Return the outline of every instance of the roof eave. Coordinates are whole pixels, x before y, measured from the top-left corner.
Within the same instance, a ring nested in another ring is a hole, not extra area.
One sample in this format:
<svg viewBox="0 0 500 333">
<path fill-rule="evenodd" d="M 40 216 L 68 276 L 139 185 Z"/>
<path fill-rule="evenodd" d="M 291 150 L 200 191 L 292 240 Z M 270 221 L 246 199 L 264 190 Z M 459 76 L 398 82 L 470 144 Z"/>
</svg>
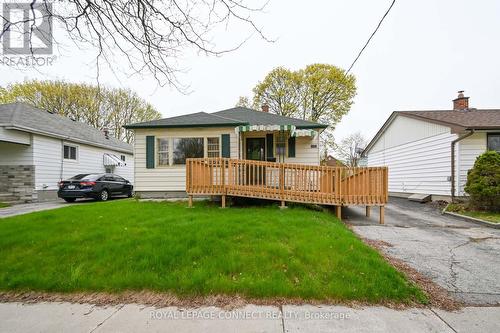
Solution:
<svg viewBox="0 0 500 333">
<path fill-rule="evenodd" d="M 102 148 L 106 148 L 110 150 L 127 153 L 129 154 L 133 154 L 133 149 L 129 149 L 110 146 L 76 138 L 68 136 L 61 135 L 49 132 L 42 131 L 35 129 L 27 127 L 16 125 L 11 125 L 9 126 L 5 126 L 6 129 L 12 129 L 46 136 L 74 142 L 84 144 L 91 146 Z"/>
</svg>

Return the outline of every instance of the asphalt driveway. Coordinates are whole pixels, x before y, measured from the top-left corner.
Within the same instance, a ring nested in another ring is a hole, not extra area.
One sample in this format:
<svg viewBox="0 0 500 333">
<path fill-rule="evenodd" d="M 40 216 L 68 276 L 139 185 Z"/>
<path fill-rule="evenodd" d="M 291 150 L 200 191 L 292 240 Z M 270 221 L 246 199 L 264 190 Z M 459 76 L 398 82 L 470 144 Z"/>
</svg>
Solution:
<svg viewBox="0 0 500 333">
<path fill-rule="evenodd" d="M 370 220 L 364 216 L 364 207 L 348 207 L 343 210 L 343 218 L 346 223 L 353 225 L 354 231 L 363 237 L 374 240 L 382 240 L 392 245 L 384 248 L 387 254 L 402 260 L 446 289 L 452 297 L 467 304 L 476 305 L 500 305 L 500 230 L 490 228 L 461 220 L 457 218 L 445 215 L 441 215 L 440 210 L 431 204 L 421 204 L 398 198 L 391 198 L 385 210 L 385 225 L 378 225 L 378 209 L 373 209 Z"/>
</svg>

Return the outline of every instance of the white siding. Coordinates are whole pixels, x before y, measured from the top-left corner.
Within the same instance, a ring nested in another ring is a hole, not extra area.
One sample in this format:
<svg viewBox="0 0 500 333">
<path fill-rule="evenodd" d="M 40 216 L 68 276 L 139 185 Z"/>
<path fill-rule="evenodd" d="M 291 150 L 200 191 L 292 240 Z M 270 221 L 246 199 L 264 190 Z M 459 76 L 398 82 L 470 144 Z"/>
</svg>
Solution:
<svg viewBox="0 0 500 333">
<path fill-rule="evenodd" d="M 76 143 L 67 141 L 63 142 L 78 147 L 77 152 L 78 157 L 76 161 L 62 159 L 63 140 L 37 135 L 33 135 L 33 157 L 35 168 L 35 186 L 36 190 L 56 190 L 58 181 L 65 179 L 80 173 L 105 172 L 105 168 L 103 164 L 103 155 L 106 153 L 113 154 L 119 157 L 125 154 L 127 167 L 116 167 L 114 173 L 118 174 L 134 183 L 133 174 L 134 166 L 133 155 Z"/>
<path fill-rule="evenodd" d="M 238 158 L 238 138 L 233 127 L 226 128 L 192 128 L 160 129 L 139 129 L 135 130 L 135 142 L 134 146 L 135 166 L 135 191 L 185 191 L 186 174 L 184 165 L 176 166 L 156 166 L 152 169 L 146 169 L 146 136 L 155 136 L 155 139 L 162 138 L 202 137 L 219 137 L 223 134 L 230 134 L 230 150 L 231 158 Z M 156 149 L 155 150 L 155 162 L 157 162 Z"/>
<path fill-rule="evenodd" d="M 457 158 L 459 162 L 457 168 L 458 195 L 467 195 L 464 191 L 464 187 L 466 183 L 467 179 L 467 171 L 473 167 L 475 161 L 478 156 L 486 151 L 487 147 L 487 133 L 483 132 L 476 133 L 462 140 L 457 143 L 458 150 L 458 154 Z"/>
<path fill-rule="evenodd" d="M 450 133 L 449 127 L 443 126 L 403 116 L 397 116 L 377 141 L 368 154 L 368 166 L 389 166 L 389 192 L 433 194 L 447 196 L 451 194 L 451 184 L 448 180 L 451 176 L 451 142 L 459 136 Z M 456 160 L 459 160 L 458 147 L 456 153 Z"/>
<path fill-rule="evenodd" d="M 423 138 L 434 136 L 436 135 L 450 132 L 449 127 L 444 126 L 403 116 L 397 116 L 382 135 L 372 147 L 369 153 L 377 152 L 404 144 L 419 140 Z"/>
<path fill-rule="evenodd" d="M 0 142 L 0 165 L 33 165 L 32 149 L 32 145 L 27 145 L 11 143 L 7 142 Z"/>
</svg>

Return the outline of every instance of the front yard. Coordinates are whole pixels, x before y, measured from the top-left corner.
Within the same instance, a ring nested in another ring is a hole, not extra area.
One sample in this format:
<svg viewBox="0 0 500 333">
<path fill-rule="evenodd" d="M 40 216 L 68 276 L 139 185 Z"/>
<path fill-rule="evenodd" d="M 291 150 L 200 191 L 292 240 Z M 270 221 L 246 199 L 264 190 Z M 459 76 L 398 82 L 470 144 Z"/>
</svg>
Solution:
<svg viewBox="0 0 500 333">
<path fill-rule="evenodd" d="M 338 301 L 356 300 L 370 302 L 426 302 L 426 298 L 420 290 L 389 264 L 375 251 L 363 243 L 348 229 L 330 214 L 296 207 L 280 211 L 276 206 L 221 209 L 206 202 L 197 202 L 194 209 L 186 208 L 186 203 L 138 202 L 132 199 L 72 206 L 59 209 L 0 219 L 0 290 L 72 292 L 114 292 L 141 290 L 172 293 L 180 296 L 235 295 L 251 298 L 269 299 L 278 297 Z"/>
</svg>

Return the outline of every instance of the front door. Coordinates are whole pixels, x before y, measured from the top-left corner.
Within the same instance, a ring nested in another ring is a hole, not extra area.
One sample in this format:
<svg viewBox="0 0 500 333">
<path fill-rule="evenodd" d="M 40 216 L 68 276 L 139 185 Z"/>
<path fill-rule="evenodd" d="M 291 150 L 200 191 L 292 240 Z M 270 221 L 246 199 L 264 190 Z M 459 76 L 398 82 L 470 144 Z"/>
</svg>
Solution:
<svg viewBox="0 0 500 333">
<path fill-rule="evenodd" d="M 265 138 L 246 138 L 246 160 L 264 161 L 266 160 L 265 149 L 266 145 Z M 261 185 L 265 183 L 265 167 L 263 166 L 256 168 L 251 166 L 247 166 L 246 174 L 247 174 L 246 180 L 248 185 Z"/>
<path fill-rule="evenodd" d="M 247 138 L 246 141 L 246 159 L 251 160 L 256 160 L 265 161 L 265 138 Z"/>
</svg>

